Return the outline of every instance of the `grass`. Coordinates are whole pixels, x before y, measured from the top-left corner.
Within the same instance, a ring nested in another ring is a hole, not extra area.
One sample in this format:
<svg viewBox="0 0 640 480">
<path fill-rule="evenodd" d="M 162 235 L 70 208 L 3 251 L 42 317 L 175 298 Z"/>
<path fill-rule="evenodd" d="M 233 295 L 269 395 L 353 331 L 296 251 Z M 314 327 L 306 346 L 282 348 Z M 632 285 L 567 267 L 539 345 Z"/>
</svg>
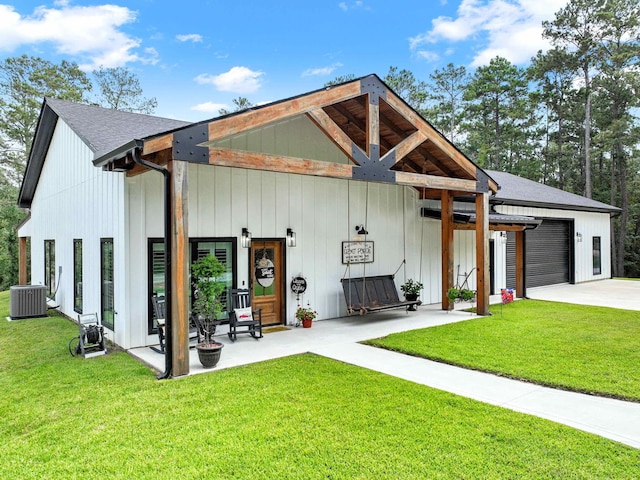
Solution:
<svg viewBox="0 0 640 480">
<path fill-rule="evenodd" d="M 533 300 L 521 300 L 503 307 L 493 306 L 493 316 L 437 327 L 392 335 L 366 343 L 413 355 L 564 389 L 636 401 L 640 401 L 640 312 Z"/>
<path fill-rule="evenodd" d="M 484 478 L 629 478 L 638 478 L 639 450 L 538 418 L 495 407 L 318 356 L 302 355 L 170 381 L 157 381 L 151 372 L 122 352 L 86 360 L 69 356 L 66 342 L 76 334 L 76 327 L 65 319 L 55 318 L 0 323 L 0 479 L 236 478 L 253 479 Z M 0 315 L 7 312 L 7 293 L 0 293 Z"/>
</svg>

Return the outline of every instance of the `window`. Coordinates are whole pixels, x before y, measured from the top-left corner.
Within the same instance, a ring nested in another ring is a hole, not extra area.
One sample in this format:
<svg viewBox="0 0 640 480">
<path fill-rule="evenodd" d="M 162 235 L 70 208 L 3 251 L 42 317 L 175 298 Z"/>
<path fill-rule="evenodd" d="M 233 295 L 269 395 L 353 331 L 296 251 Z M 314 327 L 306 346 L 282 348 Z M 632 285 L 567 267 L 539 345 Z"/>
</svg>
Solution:
<svg viewBox="0 0 640 480">
<path fill-rule="evenodd" d="M 102 324 L 109 329 L 114 330 L 114 272 L 113 249 L 113 239 L 110 238 L 106 239 L 101 239 L 101 246 L 100 250 L 101 260 L 101 302 Z"/>
<path fill-rule="evenodd" d="M 598 275 L 602 273 L 601 270 L 601 237 L 597 236 L 598 237 L 593 237 L 593 249 L 592 253 L 593 259 L 593 274 Z"/>
<path fill-rule="evenodd" d="M 236 284 L 236 273 L 234 259 L 236 255 L 236 239 L 228 238 L 198 239 L 189 240 L 190 250 L 189 256 L 191 264 L 202 257 L 211 253 L 227 267 L 224 277 L 227 289 L 223 295 L 223 310 L 226 315 L 227 307 L 227 292 Z M 151 301 L 152 295 L 165 295 L 164 274 L 164 243 L 162 239 L 149 239 L 148 258 L 148 287 L 149 291 L 148 300 L 148 328 L 149 334 L 155 333 L 155 326 L 153 320 L 153 312 Z"/>
<path fill-rule="evenodd" d="M 82 313 L 83 301 L 83 289 L 82 262 L 83 264 L 82 255 L 82 239 L 74 239 L 73 243 L 74 251 L 74 310 L 78 313 Z"/>
<path fill-rule="evenodd" d="M 49 298 L 53 298 L 55 291 L 56 274 L 55 269 L 55 240 L 45 240 L 44 243 L 44 283 L 46 287 L 46 293 Z"/>
</svg>

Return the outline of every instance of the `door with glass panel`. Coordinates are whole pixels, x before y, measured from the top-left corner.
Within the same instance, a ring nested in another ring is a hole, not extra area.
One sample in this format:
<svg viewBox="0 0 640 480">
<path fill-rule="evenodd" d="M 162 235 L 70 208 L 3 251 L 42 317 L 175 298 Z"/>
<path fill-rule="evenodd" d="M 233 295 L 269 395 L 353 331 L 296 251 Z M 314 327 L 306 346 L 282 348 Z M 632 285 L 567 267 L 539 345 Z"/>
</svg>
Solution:
<svg viewBox="0 0 640 480">
<path fill-rule="evenodd" d="M 263 325 L 272 325 L 284 323 L 283 307 L 284 283 L 283 241 L 277 240 L 266 241 L 253 240 L 250 250 L 250 263 L 252 283 L 252 305 L 255 310 L 261 308 Z"/>
</svg>

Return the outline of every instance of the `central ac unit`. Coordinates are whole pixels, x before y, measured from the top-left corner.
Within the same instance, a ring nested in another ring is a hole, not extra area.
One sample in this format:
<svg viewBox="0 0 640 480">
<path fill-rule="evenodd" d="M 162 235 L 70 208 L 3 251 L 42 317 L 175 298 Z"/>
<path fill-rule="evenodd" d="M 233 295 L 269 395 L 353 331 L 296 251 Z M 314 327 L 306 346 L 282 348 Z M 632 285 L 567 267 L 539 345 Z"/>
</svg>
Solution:
<svg viewBox="0 0 640 480">
<path fill-rule="evenodd" d="M 46 316 L 47 312 L 46 295 L 46 287 L 42 285 L 19 285 L 10 287 L 10 317 L 14 319 Z"/>
</svg>

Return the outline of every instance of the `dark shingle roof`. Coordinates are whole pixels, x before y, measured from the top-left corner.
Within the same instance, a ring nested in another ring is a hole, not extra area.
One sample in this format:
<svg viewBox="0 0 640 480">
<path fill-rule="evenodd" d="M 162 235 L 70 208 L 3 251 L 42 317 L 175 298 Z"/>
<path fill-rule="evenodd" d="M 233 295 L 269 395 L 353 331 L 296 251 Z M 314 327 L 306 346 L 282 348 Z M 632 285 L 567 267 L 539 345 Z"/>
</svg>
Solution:
<svg viewBox="0 0 640 480">
<path fill-rule="evenodd" d="M 29 208 L 31 204 L 58 119 L 62 119 L 82 140 L 94 153 L 94 159 L 132 141 L 190 125 L 189 122 L 103 108 L 96 106 L 76 103 L 45 97 L 42 107 L 20 190 L 18 201 L 20 207 Z"/>
<path fill-rule="evenodd" d="M 74 131 L 92 150 L 96 158 L 117 148 L 135 139 L 141 139 L 163 132 L 186 126 L 192 123 L 178 120 L 116 110 L 90 105 L 81 104 L 55 99 L 47 98 L 46 103 L 54 112 L 70 126 Z"/>
<path fill-rule="evenodd" d="M 485 170 L 499 185 L 500 189 L 492 199 L 493 204 L 500 204 L 560 209 L 616 213 L 621 210 L 617 207 L 613 206 L 552 187 L 508 173 L 497 171 Z"/>
</svg>

